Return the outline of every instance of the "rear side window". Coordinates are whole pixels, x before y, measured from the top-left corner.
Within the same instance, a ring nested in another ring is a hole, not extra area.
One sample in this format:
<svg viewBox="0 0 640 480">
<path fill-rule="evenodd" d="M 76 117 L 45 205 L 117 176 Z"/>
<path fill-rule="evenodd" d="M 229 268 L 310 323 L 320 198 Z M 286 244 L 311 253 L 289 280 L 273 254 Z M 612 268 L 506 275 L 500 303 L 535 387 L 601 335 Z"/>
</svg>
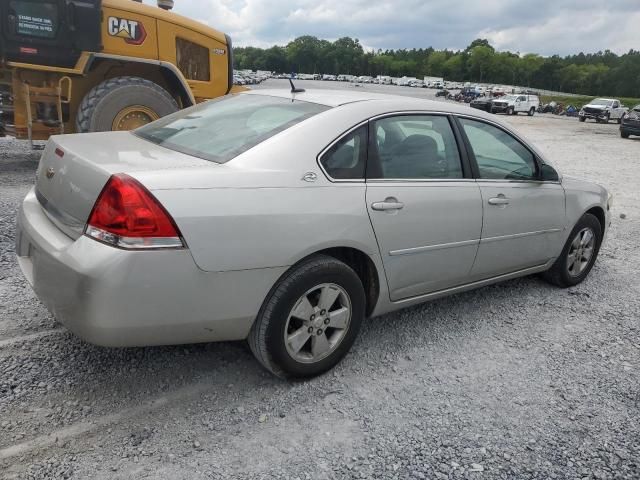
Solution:
<svg viewBox="0 0 640 480">
<path fill-rule="evenodd" d="M 537 180 L 537 166 L 533 154 L 516 139 L 506 132 L 494 126 L 485 123 L 464 118 L 459 118 L 471 146 L 479 169 L 481 179 L 530 180 Z"/>
<path fill-rule="evenodd" d="M 375 134 L 374 151 L 370 153 L 370 168 L 367 174 L 368 178 L 401 179 L 450 179 L 463 178 L 463 174 L 460 157 L 454 135 L 447 117 L 443 116 L 415 115 L 406 115 L 383 118 L 374 122 L 373 127 Z"/>
<path fill-rule="evenodd" d="M 364 177 L 367 152 L 367 126 L 362 126 L 351 132 L 337 142 L 321 157 L 320 161 L 328 175 L 334 179 L 363 179 Z"/>
<path fill-rule="evenodd" d="M 181 38 L 176 38 L 176 55 L 177 65 L 179 69 L 187 79 L 199 81 L 210 81 L 210 67 L 209 50 L 205 47 Z"/>
<path fill-rule="evenodd" d="M 287 98 L 247 94 L 238 94 L 223 97 L 180 111 L 144 126 L 134 131 L 135 135 L 166 148 L 218 163 L 224 163 L 282 131 L 330 108 L 326 106 Z"/>
</svg>

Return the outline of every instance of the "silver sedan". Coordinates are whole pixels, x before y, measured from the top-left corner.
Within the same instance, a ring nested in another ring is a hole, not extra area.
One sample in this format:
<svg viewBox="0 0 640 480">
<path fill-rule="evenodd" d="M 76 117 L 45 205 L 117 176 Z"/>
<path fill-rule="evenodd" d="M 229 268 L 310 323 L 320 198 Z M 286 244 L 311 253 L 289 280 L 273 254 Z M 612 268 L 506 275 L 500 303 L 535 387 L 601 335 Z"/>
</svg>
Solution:
<svg viewBox="0 0 640 480">
<path fill-rule="evenodd" d="M 493 116 L 463 107 L 423 100 L 355 92 L 297 92 L 261 90 L 228 96 L 168 116 L 132 132 L 114 132 L 52 137 L 42 155 L 35 185 L 21 204 L 16 241 L 19 264 L 36 293 L 59 321 L 84 340 L 104 346 L 138 346 L 247 339 L 258 361 L 271 372 L 284 377 L 314 376 L 334 366 L 352 346 L 364 319 L 443 296 L 538 272 L 560 288 L 576 285 L 588 276 L 609 227 L 611 198 L 603 186 L 560 175 L 534 146 Z"/>
</svg>

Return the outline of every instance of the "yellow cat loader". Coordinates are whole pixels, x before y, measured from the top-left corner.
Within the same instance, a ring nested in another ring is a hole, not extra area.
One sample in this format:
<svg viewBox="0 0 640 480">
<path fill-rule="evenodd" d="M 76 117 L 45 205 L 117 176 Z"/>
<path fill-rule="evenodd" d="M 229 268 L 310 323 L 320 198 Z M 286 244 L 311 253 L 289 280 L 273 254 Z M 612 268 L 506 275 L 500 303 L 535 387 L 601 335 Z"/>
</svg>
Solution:
<svg viewBox="0 0 640 480">
<path fill-rule="evenodd" d="M 131 0 L 0 0 L 0 135 L 11 135 L 20 139 L 45 140 L 52 134 L 133 129 L 184 107 L 231 92 L 233 84 L 232 43 L 228 36 L 204 25 L 169 11 L 173 4 L 173 0 L 158 0 L 158 8 Z"/>
</svg>

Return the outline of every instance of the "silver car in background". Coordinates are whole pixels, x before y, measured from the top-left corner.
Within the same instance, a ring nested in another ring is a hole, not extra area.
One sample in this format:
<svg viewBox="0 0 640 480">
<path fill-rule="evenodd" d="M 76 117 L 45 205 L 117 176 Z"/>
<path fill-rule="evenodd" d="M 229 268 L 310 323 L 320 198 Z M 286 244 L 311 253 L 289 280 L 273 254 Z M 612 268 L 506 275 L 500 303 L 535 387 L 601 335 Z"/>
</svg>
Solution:
<svg viewBox="0 0 640 480">
<path fill-rule="evenodd" d="M 23 202 L 18 220 L 17 253 L 22 271 L 40 298 L 59 321 L 84 340 L 104 346 L 138 346 L 247 339 L 256 358 L 270 371 L 286 378 L 320 374 L 335 365 L 349 350 L 364 319 L 446 295 L 542 271 L 549 281 L 564 288 L 582 282 L 591 270 L 609 225 L 611 197 L 602 186 L 559 175 L 538 150 L 493 116 L 460 106 L 402 97 L 340 91 L 298 92 L 263 90 L 228 96 L 168 116 L 133 132 L 115 132 L 51 137 L 41 158 L 36 183 Z"/>
</svg>

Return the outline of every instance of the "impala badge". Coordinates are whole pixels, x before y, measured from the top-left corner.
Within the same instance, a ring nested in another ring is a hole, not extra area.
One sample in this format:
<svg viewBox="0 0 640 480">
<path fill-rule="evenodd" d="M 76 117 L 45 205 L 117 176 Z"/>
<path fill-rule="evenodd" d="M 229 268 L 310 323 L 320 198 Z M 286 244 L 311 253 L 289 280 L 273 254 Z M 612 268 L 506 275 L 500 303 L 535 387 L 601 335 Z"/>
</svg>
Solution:
<svg viewBox="0 0 640 480">
<path fill-rule="evenodd" d="M 46 174 L 45 174 L 47 179 L 51 179 L 55 174 L 55 170 L 51 167 L 47 169 Z"/>
<path fill-rule="evenodd" d="M 307 182 L 312 182 L 316 181 L 317 177 L 316 173 L 312 172 L 306 172 L 302 178 L 302 180 L 303 180 Z"/>
</svg>

